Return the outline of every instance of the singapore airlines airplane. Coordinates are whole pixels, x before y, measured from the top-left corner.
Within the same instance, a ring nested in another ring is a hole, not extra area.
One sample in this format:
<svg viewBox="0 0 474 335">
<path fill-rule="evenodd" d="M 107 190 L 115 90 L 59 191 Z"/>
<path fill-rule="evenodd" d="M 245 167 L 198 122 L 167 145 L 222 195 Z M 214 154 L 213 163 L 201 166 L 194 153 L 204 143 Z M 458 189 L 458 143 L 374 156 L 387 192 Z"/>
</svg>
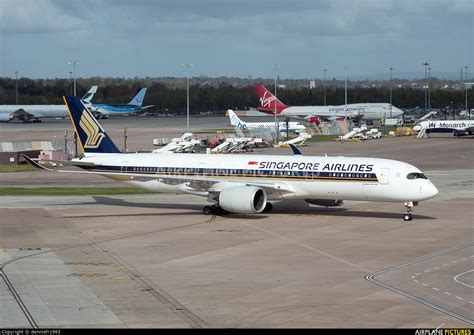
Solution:
<svg viewBox="0 0 474 335">
<path fill-rule="evenodd" d="M 243 130 L 248 129 L 268 129 L 274 132 L 275 128 L 275 122 L 245 122 L 240 119 L 233 111 L 229 109 L 228 112 L 231 124 L 234 128 L 238 128 Z M 306 127 L 298 122 L 288 122 L 288 132 L 295 132 L 299 133 L 302 132 L 306 132 Z M 287 132 L 286 122 L 278 122 L 277 126 L 280 132 Z"/>
<path fill-rule="evenodd" d="M 203 207 L 203 213 L 221 215 L 228 213 L 261 213 L 272 209 L 271 201 L 280 201 L 288 199 L 300 199 L 312 204 L 326 206 L 338 206 L 347 200 L 405 202 L 406 212 L 403 217 L 406 222 L 412 220 L 411 208 L 420 201 L 429 199 L 437 195 L 438 190 L 418 168 L 403 162 L 385 159 L 354 157 L 339 157 L 263 155 L 229 155 L 183 154 L 160 155 L 152 153 L 121 153 L 117 147 L 80 100 L 74 97 L 64 97 L 71 119 L 84 153 L 83 157 L 66 162 L 85 171 L 49 169 L 24 156 L 27 161 L 35 167 L 57 172 L 97 174 L 141 188 L 164 193 L 187 193 L 205 197 L 215 205 Z"/>
<path fill-rule="evenodd" d="M 277 115 L 292 117 L 303 117 L 310 122 L 316 123 L 323 119 L 332 120 L 345 117 L 352 118 L 360 117 L 363 120 L 372 121 L 384 118 L 395 118 L 403 115 L 403 111 L 393 106 L 391 108 L 392 110 L 390 114 L 390 104 L 386 103 L 365 103 L 351 104 L 336 106 L 288 106 L 284 104 L 278 99 L 267 89 L 263 85 L 255 84 L 255 92 L 259 100 L 260 105 L 257 109 L 261 112 L 274 115 L 275 111 L 275 102 Z"/>
</svg>

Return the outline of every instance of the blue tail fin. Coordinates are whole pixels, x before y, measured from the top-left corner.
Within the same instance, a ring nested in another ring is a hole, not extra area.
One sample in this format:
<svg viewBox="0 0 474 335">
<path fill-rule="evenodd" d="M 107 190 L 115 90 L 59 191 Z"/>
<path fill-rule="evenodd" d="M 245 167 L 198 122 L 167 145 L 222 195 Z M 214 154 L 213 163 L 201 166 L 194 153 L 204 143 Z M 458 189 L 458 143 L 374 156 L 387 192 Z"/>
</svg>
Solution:
<svg viewBox="0 0 474 335">
<path fill-rule="evenodd" d="M 142 88 L 136 96 L 128 103 L 129 105 L 138 106 L 142 106 L 145 94 L 146 94 L 147 88 Z"/>
<path fill-rule="evenodd" d="M 106 133 L 94 117 L 84 105 L 77 97 L 64 97 L 64 100 L 67 107 L 76 133 L 84 153 L 120 153 L 120 151 Z"/>
</svg>

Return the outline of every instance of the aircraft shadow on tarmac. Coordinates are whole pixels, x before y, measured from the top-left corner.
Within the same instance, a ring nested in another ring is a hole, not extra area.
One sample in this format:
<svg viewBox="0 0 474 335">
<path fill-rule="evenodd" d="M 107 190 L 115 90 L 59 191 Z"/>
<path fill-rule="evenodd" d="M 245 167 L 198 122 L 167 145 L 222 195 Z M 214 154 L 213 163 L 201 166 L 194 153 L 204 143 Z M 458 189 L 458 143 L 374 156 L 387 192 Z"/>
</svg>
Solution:
<svg viewBox="0 0 474 335">
<path fill-rule="evenodd" d="M 353 210 L 346 207 L 330 207 L 312 206 L 302 201 L 288 201 L 286 202 L 275 205 L 272 214 L 312 215 L 316 216 L 320 215 L 324 216 L 345 217 L 356 217 L 400 219 L 402 217 L 404 210 L 403 206 L 400 206 L 400 212 L 385 212 L 377 210 L 375 211 Z M 434 217 L 413 213 L 413 219 L 432 220 L 438 219 Z"/>
<path fill-rule="evenodd" d="M 400 219 L 403 213 L 403 207 L 400 208 L 400 212 L 365 211 L 355 210 L 339 207 L 335 208 L 313 207 L 301 201 L 290 201 L 282 203 L 276 203 L 270 215 L 278 215 L 282 214 L 289 215 L 311 215 L 316 217 L 320 215 L 326 216 L 343 217 L 358 217 L 377 218 Z M 203 205 L 196 204 L 176 203 L 150 203 L 130 202 L 125 200 L 101 196 L 93 196 L 93 199 L 99 204 L 111 206 L 122 206 L 139 208 L 162 209 L 187 209 L 191 212 L 157 213 L 129 214 L 117 214 L 117 216 L 146 216 L 169 215 L 195 215 L 201 212 Z M 248 219 L 263 219 L 269 216 L 268 214 L 253 215 L 231 214 L 227 216 L 231 218 Z M 414 219 L 429 220 L 435 220 L 436 218 L 424 215 L 414 214 Z"/>
</svg>

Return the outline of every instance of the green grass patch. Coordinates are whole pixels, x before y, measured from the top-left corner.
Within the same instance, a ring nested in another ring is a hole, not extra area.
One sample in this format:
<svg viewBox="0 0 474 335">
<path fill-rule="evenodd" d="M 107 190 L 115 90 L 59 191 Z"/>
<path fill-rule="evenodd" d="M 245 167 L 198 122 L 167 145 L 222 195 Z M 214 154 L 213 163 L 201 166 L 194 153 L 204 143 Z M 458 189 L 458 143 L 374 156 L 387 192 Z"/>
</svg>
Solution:
<svg viewBox="0 0 474 335">
<path fill-rule="evenodd" d="M 328 142 L 336 140 L 339 136 L 340 135 L 311 135 L 313 136 L 306 141 L 309 142 Z"/>
<path fill-rule="evenodd" d="M 0 165 L 0 173 L 7 172 L 14 172 L 31 171 L 35 169 L 31 165 L 27 164 L 23 164 L 17 165 L 12 164 L 10 165 Z"/>
<path fill-rule="evenodd" d="M 154 193 L 143 189 L 125 188 L 71 188 L 51 187 L 23 188 L 5 187 L 0 189 L 0 196 L 32 196 L 43 195 L 52 196 L 75 195 L 116 195 L 139 194 L 149 194 Z"/>
</svg>

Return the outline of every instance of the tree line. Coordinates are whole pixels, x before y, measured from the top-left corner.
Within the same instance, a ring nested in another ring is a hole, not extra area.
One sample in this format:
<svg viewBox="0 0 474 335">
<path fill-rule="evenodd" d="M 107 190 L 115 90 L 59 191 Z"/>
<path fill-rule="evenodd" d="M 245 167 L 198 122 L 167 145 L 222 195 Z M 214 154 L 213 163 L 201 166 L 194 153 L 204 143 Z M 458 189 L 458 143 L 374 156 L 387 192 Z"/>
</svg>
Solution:
<svg viewBox="0 0 474 335">
<path fill-rule="evenodd" d="M 186 87 L 184 78 L 184 85 L 171 85 L 144 79 L 115 79 L 94 77 L 77 79 L 76 85 L 77 96 L 81 97 L 86 92 L 94 85 L 100 86 L 92 102 L 101 103 L 127 103 L 143 87 L 149 87 L 144 100 L 144 105 L 156 105 L 147 111 L 155 112 L 186 113 Z M 223 82 L 216 85 L 211 85 L 193 80 L 189 88 L 191 112 L 221 112 L 228 109 L 247 109 L 253 107 L 258 107 L 258 100 L 254 92 L 253 85 L 239 87 Z M 63 104 L 62 95 L 73 95 L 73 85 L 71 79 L 39 79 L 19 78 L 18 83 L 19 104 Z M 287 105 L 324 105 L 324 96 L 326 90 L 326 99 L 327 105 L 344 105 L 345 88 L 333 85 L 327 85 L 325 90 L 323 85 L 312 89 L 301 87 L 294 87 L 278 88 L 278 98 Z M 385 102 L 390 102 L 390 88 L 386 86 L 374 87 L 350 86 L 347 91 L 348 103 Z M 465 109 L 465 90 L 430 88 L 430 104 L 432 108 L 442 109 L 448 107 Z M 392 87 L 392 105 L 402 108 L 424 108 L 425 100 L 425 90 L 420 88 L 404 87 Z M 16 80 L 9 78 L 0 78 L 0 104 L 15 104 L 16 96 Z M 468 92 L 468 105 L 472 107 L 474 103 L 474 93 L 471 88 Z M 266 83 L 268 88 L 273 91 L 273 86 Z"/>
</svg>

